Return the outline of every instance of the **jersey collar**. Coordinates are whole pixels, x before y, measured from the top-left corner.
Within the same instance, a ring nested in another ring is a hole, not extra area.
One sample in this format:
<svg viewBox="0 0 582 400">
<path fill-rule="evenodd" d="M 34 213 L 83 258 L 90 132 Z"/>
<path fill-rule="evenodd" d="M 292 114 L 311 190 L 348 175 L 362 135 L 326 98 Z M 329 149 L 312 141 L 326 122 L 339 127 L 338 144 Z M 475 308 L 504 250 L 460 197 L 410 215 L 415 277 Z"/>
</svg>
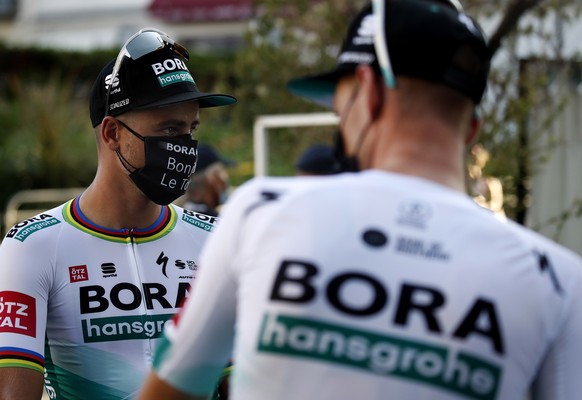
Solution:
<svg viewBox="0 0 582 400">
<path fill-rule="evenodd" d="M 67 203 L 63 209 L 63 217 L 69 224 L 82 231 L 92 235 L 106 240 L 123 243 L 142 243 L 154 240 L 164 236 L 172 230 L 176 223 L 177 219 L 177 213 L 172 205 L 163 206 L 160 215 L 154 223 L 146 228 L 138 229 L 137 228 L 111 229 L 98 225 L 89 220 L 82 212 L 79 205 L 79 197 L 76 197 Z"/>
</svg>

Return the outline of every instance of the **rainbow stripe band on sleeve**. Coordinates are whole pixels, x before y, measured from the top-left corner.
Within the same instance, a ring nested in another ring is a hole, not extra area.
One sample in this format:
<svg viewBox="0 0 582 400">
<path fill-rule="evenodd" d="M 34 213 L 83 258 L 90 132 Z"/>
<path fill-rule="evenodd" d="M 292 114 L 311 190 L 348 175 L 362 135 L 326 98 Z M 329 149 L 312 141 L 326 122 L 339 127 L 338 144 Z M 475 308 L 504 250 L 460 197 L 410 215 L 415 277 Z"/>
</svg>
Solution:
<svg viewBox="0 0 582 400">
<path fill-rule="evenodd" d="M 0 367 L 21 367 L 36 370 L 43 374 L 44 374 L 44 357 L 36 352 L 24 349 L 12 347 L 0 347 Z"/>
</svg>

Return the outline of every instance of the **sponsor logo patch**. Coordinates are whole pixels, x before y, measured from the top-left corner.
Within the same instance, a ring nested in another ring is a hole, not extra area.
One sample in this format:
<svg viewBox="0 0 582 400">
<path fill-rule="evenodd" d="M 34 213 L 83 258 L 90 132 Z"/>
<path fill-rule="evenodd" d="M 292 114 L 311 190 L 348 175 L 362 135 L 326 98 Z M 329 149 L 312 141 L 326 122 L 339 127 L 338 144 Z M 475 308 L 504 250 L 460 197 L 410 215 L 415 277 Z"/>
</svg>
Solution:
<svg viewBox="0 0 582 400">
<path fill-rule="evenodd" d="M 158 338 L 162 333 L 165 324 L 174 314 L 161 314 L 159 315 L 142 315 L 100 318 L 81 320 L 84 342 L 86 343 L 116 341 L 139 339 L 149 339 Z"/>
<path fill-rule="evenodd" d="M 0 291 L 0 332 L 6 332 L 22 334 L 27 336 L 36 337 L 36 302 L 34 298 L 28 295 L 22 293 L 11 291 Z"/>
<path fill-rule="evenodd" d="M 484 359 L 462 351 L 456 352 L 442 346 L 437 346 L 418 340 L 411 340 L 323 322 L 311 319 L 296 318 L 291 316 L 265 314 L 259 338 L 258 351 L 296 357 L 353 368 L 375 374 L 438 387 L 449 392 L 475 399 L 486 400 L 495 399 L 503 371 L 496 365 Z"/>
<path fill-rule="evenodd" d="M 182 270 L 186 268 L 186 266 L 187 266 L 189 270 L 194 271 L 198 269 L 198 267 L 195 261 L 191 260 L 184 260 L 186 261 L 180 260 L 175 260 L 175 265 L 178 269 Z"/>
<path fill-rule="evenodd" d="M 22 242 L 29 236 L 34 233 L 41 230 L 60 223 L 58 219 L 48 214 L 42 214 L 25 220 L 15 225 L 7 232 L 6 237 L 9 238 L 13 238 Z"/>
<path fill-rule="evenodd" d="M 397 252 L 412 256 L 416 256 L 443 261 L 447 261 L 452 257 L 444 248 L 444 244 L 437 242 L 426 242 L 417 238 L 403 237 L 397 237 L 396 250 Z"/>
<path fill-rule="evenodd" d="M 213 224 L 217 221 L 217 218 L 203 214 L 198 213 L 188 210 L 184 210 L 182 218 L 184 221 L 199 228 L 209 232 L 213 230 L 214 226 Z"/>
<path fill-rule="evenodd" d="M 194 80 L 189 72 L 177 71 L 178 72 L 173 72 L 157 77 L 159 83 L 161 87 L 165 87 L 174 84 L 187 82 L 194 83 Z"/>
<path fill-rule="evenodd" d="M 102 273 L 104 278 L 115 277 L 117 277 L 116 268 L 114 263 L 110 262 L 106 263 L 102 263 L 101 266 Z"/>
<path fill-rule="evenodd" d="M 79 265 L 77 266 L 73 266 L 69 267 L 69 271 L 70 283 L 80 282 L 82 281 L 86 281 L 90 278 L 88 278 L 88 273 L 87 266 L 85 265 Z"/>
<path fill-rule="evenodd" d="M 399 215 L 397 221 L 400 224 L 422 229 L 426 228 L 428 222 L 432 215 L 432 209 L 428 204 L 418 201 L 410 201 L 399 204 Z"/>
</svg>

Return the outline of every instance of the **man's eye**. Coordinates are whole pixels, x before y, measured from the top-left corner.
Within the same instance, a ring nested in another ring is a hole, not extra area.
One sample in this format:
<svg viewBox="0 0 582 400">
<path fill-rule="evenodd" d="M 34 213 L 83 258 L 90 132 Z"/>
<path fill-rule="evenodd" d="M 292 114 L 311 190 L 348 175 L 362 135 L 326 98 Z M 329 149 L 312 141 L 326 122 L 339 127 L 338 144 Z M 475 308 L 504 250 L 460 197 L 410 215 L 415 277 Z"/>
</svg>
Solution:
<svg viewBox="0 0 582 400">
<path fill-rule="evenodd" d="M 175 127 L 168 127 L 164 129 L 167 135 L 171 136 L 182 135 L 180 134 L 185 134 L 188 132 L 182 132 L 178 129 Z"/>
</svg>

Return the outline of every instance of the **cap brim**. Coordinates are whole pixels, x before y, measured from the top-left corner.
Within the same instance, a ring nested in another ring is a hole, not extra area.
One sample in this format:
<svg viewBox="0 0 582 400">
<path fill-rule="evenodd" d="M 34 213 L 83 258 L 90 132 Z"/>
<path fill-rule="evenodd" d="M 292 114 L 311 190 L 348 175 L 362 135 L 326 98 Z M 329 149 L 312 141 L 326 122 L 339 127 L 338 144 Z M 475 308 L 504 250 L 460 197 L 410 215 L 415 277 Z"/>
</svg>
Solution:
<svg viewBox="0 0 582 400">
<path fill-rule="evenodd" d="M 186 92 L 170 96 L 152 103 L 133 108 L 136 109 L 145 109 L 165 106 L 190 101 L 200 101 L 199 108 L 206 108 L 230 105 L 236 103 L 237 99 L 233 96 L 222 94 L 216 94 L 197 92 Z"/>
<path fill-rule="evenodd" d="M 333 109 L 333 100 L 337 83 L 345 74 L 349 73 L 352 69 L 343 66 L 322 74 L 311 76 L 307 76 L 290 80 L 287 84 L 287 87 L 290 92 L 329 109 Z"/>
</svg>

